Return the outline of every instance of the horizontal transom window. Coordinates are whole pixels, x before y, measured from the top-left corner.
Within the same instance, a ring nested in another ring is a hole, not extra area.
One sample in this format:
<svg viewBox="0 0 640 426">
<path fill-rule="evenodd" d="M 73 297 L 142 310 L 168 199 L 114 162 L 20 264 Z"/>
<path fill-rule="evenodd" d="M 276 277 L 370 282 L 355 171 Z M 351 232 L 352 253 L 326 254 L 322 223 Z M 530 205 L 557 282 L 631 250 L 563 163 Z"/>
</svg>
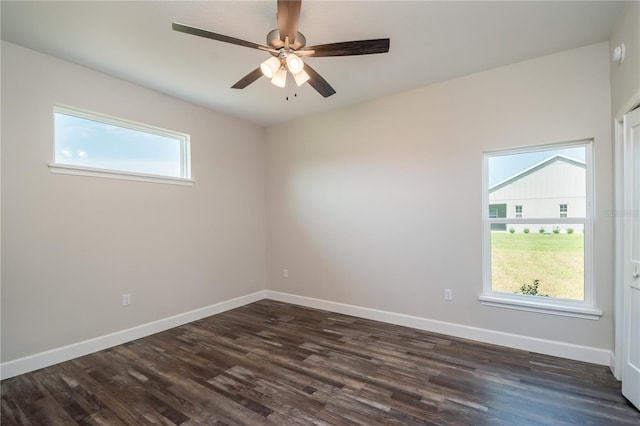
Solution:
<svg viewBox="0 0 640 426">
<path fill-rule="evenodd" d="M 127 174 L 137 180 L 145 180 L 144 177 L 191 181 L 189 136 L 185 134 L 125 120 L 65 107 L 56 106 L 54 110 L 55 131 L 54 162 L 51 166 L 64 173 L 83 174 L 78 172 L 86 169 L 88 175 L 121 178 Z"/>
</svg>

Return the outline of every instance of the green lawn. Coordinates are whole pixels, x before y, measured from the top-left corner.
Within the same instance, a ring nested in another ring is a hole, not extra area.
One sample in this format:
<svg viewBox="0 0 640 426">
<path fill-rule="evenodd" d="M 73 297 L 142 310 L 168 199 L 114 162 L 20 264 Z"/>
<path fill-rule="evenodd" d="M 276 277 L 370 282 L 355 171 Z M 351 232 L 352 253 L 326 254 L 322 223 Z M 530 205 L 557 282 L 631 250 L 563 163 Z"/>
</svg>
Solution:
<svg viewBox="0 0 640 426">
<path fill-rule="evenodd" d="M 554 234 L 524 233 L 492 232 L 491 238 L 492 246 L 492 286 L 494 291 L 498 291 L 511 293 L 520 292 L 520 287 L 524 284 L 531 284 L 535 280 L 540 280 L 538 294 L 560 298 L 580 300 L 584 300 L 584 236 L 580 234 Z"/>
</svg>

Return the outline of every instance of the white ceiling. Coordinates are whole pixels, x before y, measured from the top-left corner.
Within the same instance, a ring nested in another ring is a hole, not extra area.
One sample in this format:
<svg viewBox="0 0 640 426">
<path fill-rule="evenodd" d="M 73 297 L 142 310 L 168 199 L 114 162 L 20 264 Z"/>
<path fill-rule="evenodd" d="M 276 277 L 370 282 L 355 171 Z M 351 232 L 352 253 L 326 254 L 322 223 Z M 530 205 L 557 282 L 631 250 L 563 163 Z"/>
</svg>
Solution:
<svg viewBox="0 0 640 426">
<path fill-rule="evenodd" d="M 303 1 L 299 30 L 306 36 L 308 45 L 386 37 L 391 39 L 390 53 L 366 56 L 310 58 L 306 60 L 336 89 L 337 95 L 324 99 L 307 84 L 299 88 L 290 80 L 286 89 L 277 88 L 263 77 L 243 90 L 230 89 L 232 85 L 268 57 L 267 53 L 172 31 L 171 23 L 175 21 L 262 44 L 268 32 L 276 27 L 276 0 L 263 1 L 239 1 L 51 2 L 1 1 L 1 35 L 4 40 L 86 66 L 177 97 L 263 125 L 269 125 L 330 109 L 353 104 L 539 56 L 607 40 L 621 7 L 620 2 L 604 1 L 485 2 L 379 1 Z"/>
</svg>

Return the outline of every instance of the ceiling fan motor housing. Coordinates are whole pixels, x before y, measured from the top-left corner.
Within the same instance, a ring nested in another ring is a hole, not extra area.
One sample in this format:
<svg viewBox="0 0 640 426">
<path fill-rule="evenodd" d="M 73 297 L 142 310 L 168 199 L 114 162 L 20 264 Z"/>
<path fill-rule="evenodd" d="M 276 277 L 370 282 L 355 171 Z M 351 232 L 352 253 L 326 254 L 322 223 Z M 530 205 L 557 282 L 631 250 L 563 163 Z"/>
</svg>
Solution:
<svg viewBox="0 0 640 426">
<path fill-rule="evenodd" d="M 281 49 L 285 47 L 285 43 L 281 40 L 280 35 L 278 29 L 274 29 L 268 33 L 266 39 L 267 45 L 277 50 Z M 295 39 L 294 43 L 290 44 L 289 48 L 292 50 L 299 50 L 303 48 L 306 44 L 306 39 L 304 35 L 298 32 Z"/>
</svg>

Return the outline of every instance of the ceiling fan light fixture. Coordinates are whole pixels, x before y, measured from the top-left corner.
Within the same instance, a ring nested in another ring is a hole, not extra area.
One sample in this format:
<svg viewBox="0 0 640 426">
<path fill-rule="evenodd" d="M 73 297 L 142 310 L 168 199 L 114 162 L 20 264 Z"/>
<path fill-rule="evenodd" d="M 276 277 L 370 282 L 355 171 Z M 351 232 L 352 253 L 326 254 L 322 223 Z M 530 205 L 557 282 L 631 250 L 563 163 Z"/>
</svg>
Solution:
<svg viewBox="0 0 640 426">
<path fill-rule="evenodd" d="M 308 81 L 310 78 L 309 74 L 303 70 L 295 74 L 293 74 L 297 86 L 300 86 Z"/>
<path fill-rule="evenodd" d="M 293 53 L 289 53 L 286 57 L 286 61 L 287 67 L 291 73 L 295 75 L 303 70 L 304 66 L 302 59 Z"/>
<path fill-rule="evenodd" d="M 272 79 L 280 67 L 280 61 L 277 57 L 272 57 L 261 63 L 260 68 L 264 76 L 268 78 L 268 79 Z"/>
<path fill-rule="evenodd" d="M 311 46 L 306 46 L 306 39 L 298 30 L 302 0 L 277 0 L 277 28 L 267 34 L 266 45 L 256 43 L 217 33 L 201 28 L 174 22 L 172 24 L 172 29 L 179 32 L 270 53 L 272 57 L 265 61 L 230 87 L 236 89 L 243 89 L 257 80 L 264 75 L 275 85 L 282 88 L 286 86 L 287 75 L 290 71 L 298 86 L 307 82 L 322 96 L 326 98 L 336 93 L 335 89 L 317 72 L 300 58 L 307 57 L 333 57 L 378 54 L 388 52 L 390 44 L 389 38 L 350 41 Z"/>
<path fill-rule="evenodd" d="M 274 74 L 272 80 L 271 78 L 271 83 L 278 87 L 284 88 L 286 84 L 287 72 L 285 68 L 281 66 Z"/>
</svg>

